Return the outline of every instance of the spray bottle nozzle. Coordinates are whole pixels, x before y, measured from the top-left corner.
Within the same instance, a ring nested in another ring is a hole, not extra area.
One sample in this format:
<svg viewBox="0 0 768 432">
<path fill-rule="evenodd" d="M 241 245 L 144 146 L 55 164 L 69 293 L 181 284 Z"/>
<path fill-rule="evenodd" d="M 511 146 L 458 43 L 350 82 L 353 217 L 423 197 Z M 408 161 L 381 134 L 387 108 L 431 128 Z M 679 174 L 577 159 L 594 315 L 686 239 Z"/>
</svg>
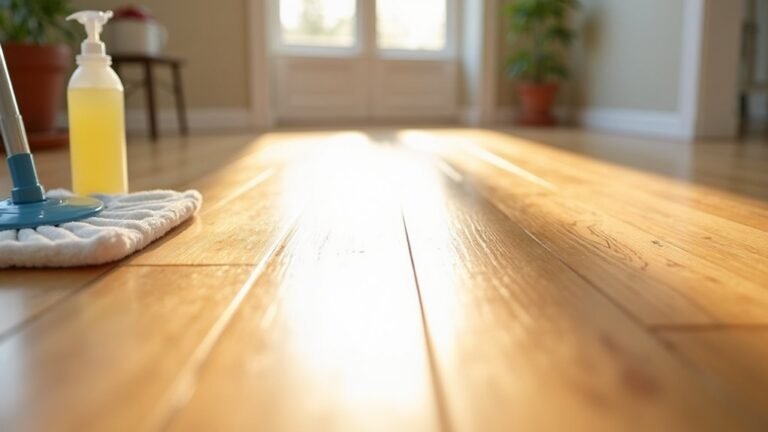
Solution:
<svg viewBox="0 0 768 432">
<path fill-rule="evenodd" d="M 68 20 L 75 20 L 84 25 L 87 34 L 87 38 L 81 45 L 81 55 L 92 56 L 105 56 L 105 48 L 103 43 L 100 38 L 103 26 L 113 15 L 112 11 L 101 11 L 87 10 L 74 13 L 66 18 Z"/>
</svg>

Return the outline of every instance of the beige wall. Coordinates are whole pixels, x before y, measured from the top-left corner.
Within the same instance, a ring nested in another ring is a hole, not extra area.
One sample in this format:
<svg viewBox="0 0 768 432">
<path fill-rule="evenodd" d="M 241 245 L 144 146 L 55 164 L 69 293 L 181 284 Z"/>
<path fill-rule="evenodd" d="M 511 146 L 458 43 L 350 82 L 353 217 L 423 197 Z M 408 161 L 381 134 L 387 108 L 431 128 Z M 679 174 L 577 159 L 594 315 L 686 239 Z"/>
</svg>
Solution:
<svg viewBox="0 0 768 432">
<path fill-rule="evenodd" d="M 186 66 L 183 73 L 187 102 L 190 107 L 249 108 L 248 50 L 246 0 L 180 0 L 176 1 L 162 0 L 148 0 L 129 2 L 125 0 L 72 0 L 72 7 L 76 9 L 107 9 L 128 3 L 142 4 L 150 8 L 158 21 L 168 28 L 169 40 L 166 52 L 186 60 Z M 143 101 L 143 94 L 138 91 L 130 95 L 129 106 L 139 106 Z M 171 101 L 164 91 L 160 99 L 162 105 L 169 106 Z M 169 79 L 168 74 L 158 72 L 160 79 Z M 126 73 L 128 82 L 135 74 Z"/>
<path fill-rule="evenodd" d="M 561 98 L 562 104 L 580 107 L 664 111 L 675 111 L 678 107 L 680 60 L 682 49 L 683 0 L 581 0 L 582 6 L 574 18 L 574 25 L 580 34 L 573 47 L 570 83 L 565 83 Z M 502 107 L 514 105 L 514 86 L 501 73 L 498 84 L 498 105 Z M 505 20 L 500 16 L 499 53 L 501 66 L 511 49 L 505 38 Z"/>
<path fill-rule="evenodd" d="M 574 48 L 572 82 L 565 86 L 561 99 L 565 105 L 662 111 L 675 111 L 678 105 L 683 0 L 582 0 L 582 7 L 574 22 L 581 35 Z M 184 74 L 187 99 L 190 107 L 249 108 L 248 37 L 246 0 L 188 0 L 180 1 L 158 0 L 144 0 L 139 3 L 150 8 L 158 20 L 168 28 L 170 37 L 167 52 L 184 58 L 187 63 Z M 497 104 L 502 107 L 514 105 L 514 88 L 501 72 L 497 80 Z M 73 8 L 109 8 L 124 4 L 126 0 L 72 0 Z M 504 38 L 504 20 L 499 13 L 498 63 L 501 70 L 510 48 Z M 143 95 L 138 92 L 130 97 L 129 106 L 139 106 L 143 101 Z M 161 95 L 161 104 L 170 106 L 170 97 Z"/>
<path fill-rule="evenodd" d="M 576 98 L 578 104 L 592 107 L 668 111 L 677 111 L 682 48 L 683 0 L 653 0 L 631 1 L 601 0 L 583 0 L 579 26 L 582 31 L 582 37 L 577 51 L 579 60 Z"/>
</svg>

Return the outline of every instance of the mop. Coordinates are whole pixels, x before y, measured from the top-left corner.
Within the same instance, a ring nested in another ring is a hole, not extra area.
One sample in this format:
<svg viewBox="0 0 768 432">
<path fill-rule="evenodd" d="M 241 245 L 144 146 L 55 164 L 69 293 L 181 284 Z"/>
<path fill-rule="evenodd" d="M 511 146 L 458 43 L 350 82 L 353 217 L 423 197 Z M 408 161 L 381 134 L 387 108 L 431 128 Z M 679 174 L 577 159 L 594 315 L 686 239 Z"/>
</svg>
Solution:
<svg viewBox="0 0 768 432">
<path fill-rule="evenodd" d="M 10 198 L 0 202 L 0 268 L 15 267 L 65 267 L 101 264 L 122 259 L 140 250 L 195 214 L 202 204 L 202 198 L 199 192 L 192 190 L 184 192 L 161 190 L 115 195 L 98 195 L 94 197 L 81 197 L 64 190 L 56 190 L 46 193 L 38 178 L 21 116 L 18 109 L 4 57 L 0 47 L 0 125 L 13 187 Z"/>
</svg>

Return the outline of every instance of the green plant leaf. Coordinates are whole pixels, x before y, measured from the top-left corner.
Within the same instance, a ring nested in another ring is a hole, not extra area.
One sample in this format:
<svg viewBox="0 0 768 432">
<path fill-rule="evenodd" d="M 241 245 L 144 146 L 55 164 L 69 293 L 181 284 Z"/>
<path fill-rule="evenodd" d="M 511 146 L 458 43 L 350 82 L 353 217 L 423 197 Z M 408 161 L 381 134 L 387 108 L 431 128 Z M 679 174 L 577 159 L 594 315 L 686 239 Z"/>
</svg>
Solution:
<svg viewBox="0 0 768 432">
<path fill-rule="evenodd" d="M 65 17 L 70 13 L 69 0 L 0 0 L 0 41 L 5 42 L 9 41 L 25 43 L 45 44 L 58 42 L 64 40 L 70 40 L 72 32 L 66 30 Z"/>
<path fill-rule="evenodd" d="M 506 36 L 507 42 L 518 50 L 507 59 L 506 72 L 510 78 L 542 82 L 552 78 L 563 79 L 567 77 L 568 71 L 562 59 L 564 54 L 563 48 L 571 43 L 575 36 L 567 22 L 570 11 L 579 6 L 578 0 L 511 0 L 501 6 L 509 30 Z"/>
<path fill-rule="evenodd" d="M 511 55 L 506 62 L 506 73 L 511 78 L 517 78 L 526 79 L 530 77 L 534 61 L 532 54 L 527 51 L 518 51 Z"/>
<path fill-rule="evenodd" d="M 546 39 L 553 41 L 566 45 L 570 44 L 575 37 L 575 33 L 568 28 L 560 24 L 556 24 L 547 29 L 546 34 Z"/>
</svg>

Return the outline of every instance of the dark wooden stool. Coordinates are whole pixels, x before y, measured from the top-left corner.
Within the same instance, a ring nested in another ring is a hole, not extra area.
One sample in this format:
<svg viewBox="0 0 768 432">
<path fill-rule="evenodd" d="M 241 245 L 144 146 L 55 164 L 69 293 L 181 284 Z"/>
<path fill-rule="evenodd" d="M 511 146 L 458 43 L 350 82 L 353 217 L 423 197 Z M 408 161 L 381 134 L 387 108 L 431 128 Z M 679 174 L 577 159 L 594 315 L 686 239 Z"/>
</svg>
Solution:
<svg viewBox="0 0 768 432">
<path fill-rule="evenodd" d="M 121 66 L 125 64 L 137 64 L 143 67 L 143 80 L 137 83 L 145 88 L 147 103 L 147 114 L 150 138 L 155 142 L 158 137 L 158 128 L 155 89 L 156 81 L 153 72 L 153 66 L 157 64 L 170 66 L 172 74 L 172 91 L 174 95 L 179 131 L 182 136 L 187 136 L 188 128 L 181 76 L 182 61 L 176 58 L 165 56 L 121 55 L 112 55 L 113 69 L 121 76 Z M 132 86 L 126 86 L 126 98 L 133 89 Z"/>
</svg>

